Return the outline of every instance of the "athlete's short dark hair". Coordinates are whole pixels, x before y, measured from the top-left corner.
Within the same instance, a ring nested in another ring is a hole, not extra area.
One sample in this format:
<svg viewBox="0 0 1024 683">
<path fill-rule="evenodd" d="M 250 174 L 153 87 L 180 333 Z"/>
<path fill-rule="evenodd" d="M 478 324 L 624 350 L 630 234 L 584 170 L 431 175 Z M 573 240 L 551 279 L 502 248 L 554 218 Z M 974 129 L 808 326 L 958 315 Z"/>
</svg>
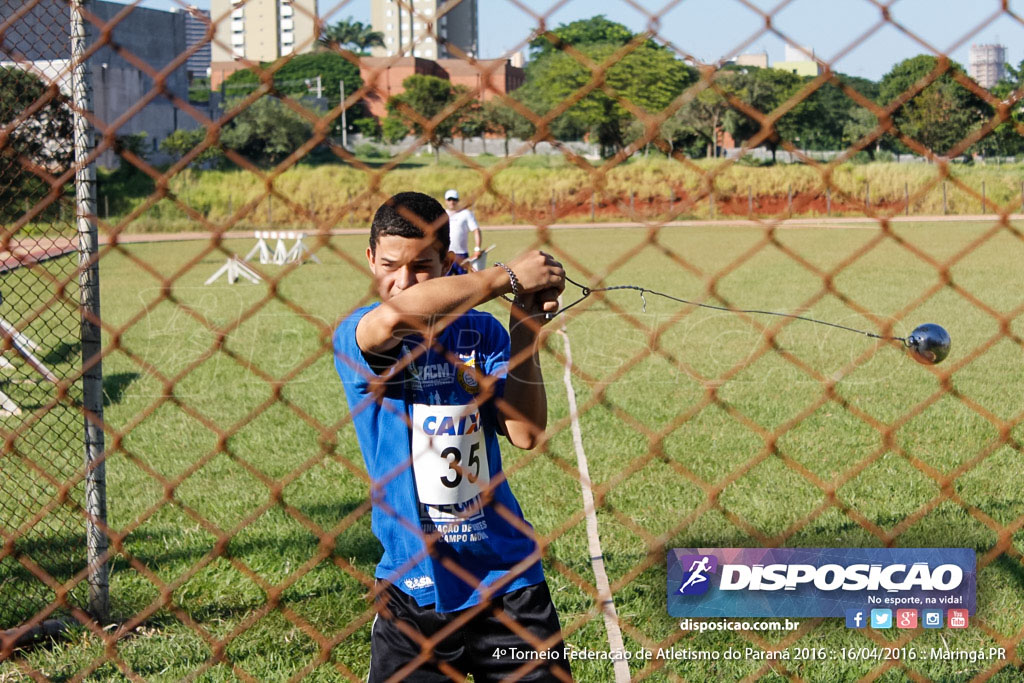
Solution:
<svg viewBox="0 0 1024 683">
<path fill-rule="evenodd" d="M 448 215 L 439 202 L 429 195 L 417 192 L 401 192 L 393 196 L 381 205 L 376 212 L 372 221 L 369 242 L 371 253 L 375 253 L 377 244 L 382 236 L 391 235 L 416 239 L 423 238 L 430 232 L 440 244 L 442 258 L 447 254 L 450 241 Z"/>
</svg>

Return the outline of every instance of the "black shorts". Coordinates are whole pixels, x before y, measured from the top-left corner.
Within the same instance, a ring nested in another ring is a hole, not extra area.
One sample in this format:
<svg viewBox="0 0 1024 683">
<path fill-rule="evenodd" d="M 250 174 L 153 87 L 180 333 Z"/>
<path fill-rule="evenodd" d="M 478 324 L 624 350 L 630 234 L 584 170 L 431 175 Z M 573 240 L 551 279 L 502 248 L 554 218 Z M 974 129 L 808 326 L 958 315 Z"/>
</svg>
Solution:
<svg viewBox="0 0 1024 683">
<path fill-rule="evenodd" d="M 389 584 L 374 601 L 378 613 L 372 625 L 370 682 L 387 681 L 435 682 L 463 678 L 471 672 L 477 682 L 504 680 L 539 681 L 571 681 L 570 667 L 565 658 L 559 623 L 547 585 L 542 582 L 494 598 L 490 604 L 437 642 L 430 644 L 424 642 L 453 622 L 465 616 L 466 612 L 437 613 L 432 607 L 420 607 L 412 597 Z M 510 628 L 504 621 L 513 621 L 532 635 L 535 641 L 555 640 L 547 651 L 538 652 L 522 634 Z M 413 667 L 408 666 L 425 652 L 426 656 Z"/>
</svg>

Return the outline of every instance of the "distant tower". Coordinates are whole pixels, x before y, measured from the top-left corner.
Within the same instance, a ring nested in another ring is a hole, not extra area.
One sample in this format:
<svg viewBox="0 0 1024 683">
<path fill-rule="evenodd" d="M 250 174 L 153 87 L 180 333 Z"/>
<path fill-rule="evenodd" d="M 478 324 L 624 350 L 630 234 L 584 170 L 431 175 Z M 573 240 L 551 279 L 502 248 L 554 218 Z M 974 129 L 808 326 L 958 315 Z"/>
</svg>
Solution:
<svg viewBox="0 0 1024 683">
<path fill-rule="evenodd" d="M 464 55 L 479 58 L 479 40 L 477 0 L 416 0 L 414 4 L 415 12 L 410 14 L 406 3 L 399 4 L 396 0 L 371 0 L 371 28 L 384 34 L 385 47 L 372 47 L 371 54 L 375 57 L 385 57 L 402 55 L 431 59 L 460 57 Z"/>
<path fill-rule="evenodd" d="M 1006 47 L 1002 45 L 989 44 L 971 45 L 969 52 L 969 75 L 983 88 L 990 89 L 1000 80 L 1005 77 Z"/>
</svg>

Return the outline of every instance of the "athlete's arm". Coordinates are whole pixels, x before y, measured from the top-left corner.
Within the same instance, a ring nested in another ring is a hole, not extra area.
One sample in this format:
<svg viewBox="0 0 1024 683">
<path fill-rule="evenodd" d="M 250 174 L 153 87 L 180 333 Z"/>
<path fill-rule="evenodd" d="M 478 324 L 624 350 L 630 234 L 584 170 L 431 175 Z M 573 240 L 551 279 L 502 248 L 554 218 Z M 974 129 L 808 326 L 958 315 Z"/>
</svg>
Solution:
<svg viewBox="0 0 1024 683">
<path fill-rule="evenodd" d="M 557 298 L 564 286 L 564 281 L 558 285 L 542 292 L 528 294 L 522 297 L 523 308 L 521 312 L 513 309 L 509 325 L 511 342 L 510 357 L 504 392 L 504 406 L 499 401 L 499 420 L 509 441 L 518 448 L 531 449 L 538 445 L 547 423 L 546 393 L 538 355 L 540 328 L 547 321 L 543 313 L 552 312 L 548 303 L 553 302 L 557 311 Z"/>
<path fill-rule="evenodd" d="M 373 354 L 381 354 L 398 346 L 404 337 L 414 334 L 427 334 L 431 325 L 446 325 L 452 318 L 500 295 L 513 292 L 509 276 L 503 268 L 495 267 L 463 275 L 437 277 L 415 284 L 366 314 L 360 321 L 356 330 L 356 341 L 362 351 Z M 560 265 L 538 251 L 532 251 L 518 257 L 508 264 L 517 277 L 522 295 L 559 286 L 564 282 L 564 272 Z M 548 301 L 543 310 L 553 312 L 557 310 L 557 301 Z M 404 264 L 409 268 L 415 264 Z"/>
</svg>

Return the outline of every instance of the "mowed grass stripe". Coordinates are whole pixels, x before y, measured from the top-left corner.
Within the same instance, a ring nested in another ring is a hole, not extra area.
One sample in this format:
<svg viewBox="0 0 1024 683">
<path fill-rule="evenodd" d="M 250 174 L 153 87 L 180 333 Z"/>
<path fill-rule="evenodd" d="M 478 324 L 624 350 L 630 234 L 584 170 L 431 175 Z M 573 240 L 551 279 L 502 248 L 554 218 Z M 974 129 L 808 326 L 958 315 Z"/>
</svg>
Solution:
<svg viewBox="0 0 1024 683">
<path fill-rule="evenodd" d="M 1013 281 L 1024 251 L 1018 234 L 1004 230 L 948 266 L 953 283 L 915 306 L 921 292 L 942 280 L 928 258 L 944 264 L 986 233 L 992 222 L 973 224 L 893 224 L 892 234 L 837 273 L 834 269 L 878 236 L 875 230 L 788 229 L 771 234 L 753 227 L 694 227 L 660 230 L 636 257 L 602 278 L 603 284 L 638 284 L 691 299 L 794 312 L 869 330 L 889 320 L 904 335 L 920 322 L 938 322 L 951 331 L 954 352 L 936 372 L 912 362 L 898 346 L 810 324 L 699 310 L 648 297 L 646 313 L 634 292 L 591 296 L 565 320 L 573 345 L 582 438 L 586 444 L 604 556 L 628 651 L 668 642 L 691 649 L 755 648 L 786 635 L 684 634 L 665 612 L 665 547 L 759 546 L 769 539 L 788 546 L 880 546 L 884 541 L 837 508 L 789 463 L 796 462 L 836 487 L 835 498 L 903 546 L 971 547 L 983 557 L 1000 543 L 997 531 L 1024 516 L 1024 474 L 1019 465 L 1024 376 L 1020 344 L 1005 338 L 972 362 L 959 366 L 970 351 L 1000 334 L 1000 322 L 961 293 L 960 287 L 996 311 L 1015 311 L 1024 301 Z M 323 264 L 298 267 L 276 285 L 281 300 L 267 298 L 267 285 L 201 285 L 226 257 L 214 252 L 173 283 L 167 300 L 161 283 L 131 259 L 143 260 L 168 277 L 197 254 L 202 243 L 134 245 L 104 258 L 101 277 L 105 321 L 113 329 L 143 312 L 103 363 L 111 399 L 104 416 L 115 430 L 146 414 L 108 460 L 110 522 L 117 530 L 136 524 L 123 547 L 164 581 L 177 581 L 214 549 L 215 537 L 193 514 L 226 531 L 272 498 L 247 466 L 278 480 L 307 465 L 269 509 L 173 593 L 174 603 L 216 639 L 224 638 L 267 604 L 266 591 L 234 565 L 242 563 L 272 585 L 287 581 L 319 548 L 320 538 L 295 516 L 337 533 L 330 557 L 290 584 L 280 597 L 298 624 L 273 609 L 226 646 L 226 657 L 260 680 L 284 680 L 318 659 L 320 648 L 309 628 L 340 641 L 311 680 L 366 676 L 371 610 L 366 584 L 381 550 L 370 532 L 365 473 L 327 345 L 335 322 L 369 296 L 369 275 L 361 265 L 364 236 L 333 237 Z M 1011 549 L 979 570 L 979 629 L 912 634 L 915 647 L 984 648 L 1024 630 L 1023 531 L 1010 536 Z M 555 433 L 541 455 L 504 449 L 513 489 L 539 533 L 548 536 L 578 512 L 573 441 L 568 429 Z M 213 647 L 162 606 L 137 633 L 116 645 L 121 660 L 145 678 L 172 680 L 186 676 L 213 656 Z M 551 540 L 546 568 L 563 623 L 581 622 L 568 639 L 573 647 L 606 650 L 607 634 L 590 595 L 553 567 L 562 565 L 594 585 L 583 521 Z M 493 259 L 505 260 L 534 243 L 573 260 L 569 275 L 582 282 L 649 238 L 641 229 L 501 233 Z M 22 664 L 65 680 L 102 653 L 102 643 L 83 629 L 66 641 L 21 653 Z M 116 618 L 127 619 L 161 598 L 158 589 L 120 557 L 112 566 L 112 603 Z M 741 678 L 767 669 L 764 660 L 654 662 L 651 679 Z M 879 671 L 879 663 L 830 661 L 775 662 L 776 670 L 810 680 L 850 680 Z M 869 636 L 825 620 L 794 644 L 837 648 L 877 644 Z M 556 339 L 542 353 L 552 424 L 569 413 Z M 970 680 L 992 663 L 919 660 L 903 664 L 917 675 L 937 680 Z M 194 314 L 218 326 L 233 326 L 224 346 L 170 387 L 149 370 L 171 378 L 213 349 L 217 338 Z M 950 386 L 1009 427 L 1011 440 L 1001 443 L 1000 429 L 951 393 L 929 404 L 951 367 Z M 145 469 L 172 479 L 209 454 L 210 462 L 176 488 L 165 506 L 149 513 L 166 491 Z M 232 433 L 225 453 L 216 453 L 217 436 L 167 395 Z M 579 680 L 610 680 L 611 662 L 577 662 Z M 835 397 L 784 430 L 822 396 L 821 378 L 836 379 Z M 838 295 L 824 291 L 820 278 L 787 255 L 788 249 L 831 277 Z M 947 474 L 970 465 L 946 490 L 914 463 Z M 251 367 L 281 380 L 283 402 L 263 408 L 275 391 Z M 236 674 L 222 662 L 203 675 L 208 680 L 234 680 Z M 109 663 L 91 675 L 96 681 L 122 678 Z M 608 378 L 628 363 L 630 370 L 608 385 L 580 380 Z M 770 348 L 773 343 L 804 362 L 805 370 Z M 722 490 L 711 506 L 699 481 Z M 693 418 L 667 432 L 677 415 L 692 408 Z M 20 665 L 4 661 L 0 675 L 16 675 Z M 253 240 L 225 243 L 244 255 Z M 1011 665 L 998 676 L 1019 680 L 1021 671 Z M 1014 335 L 1024 334 L 1019 316 L 1008 323 Z M 505 303 L 484 307 L 505 320 Z M 871 423 L 895 426 L 888 440 Z M 751 258 L 731 269 L 739 254 L 757 249 Z M 766 450 L 765 433 L 776 436 L 775 451 Z M 719 402 L 699 408 L 712 389 Z M 899 665 L 882 678 L 904 678 Z M 634 676 L 647 664 L 630 662 Z M 871 313 L 859 314 L 842 297 Z"/>
</svg>

